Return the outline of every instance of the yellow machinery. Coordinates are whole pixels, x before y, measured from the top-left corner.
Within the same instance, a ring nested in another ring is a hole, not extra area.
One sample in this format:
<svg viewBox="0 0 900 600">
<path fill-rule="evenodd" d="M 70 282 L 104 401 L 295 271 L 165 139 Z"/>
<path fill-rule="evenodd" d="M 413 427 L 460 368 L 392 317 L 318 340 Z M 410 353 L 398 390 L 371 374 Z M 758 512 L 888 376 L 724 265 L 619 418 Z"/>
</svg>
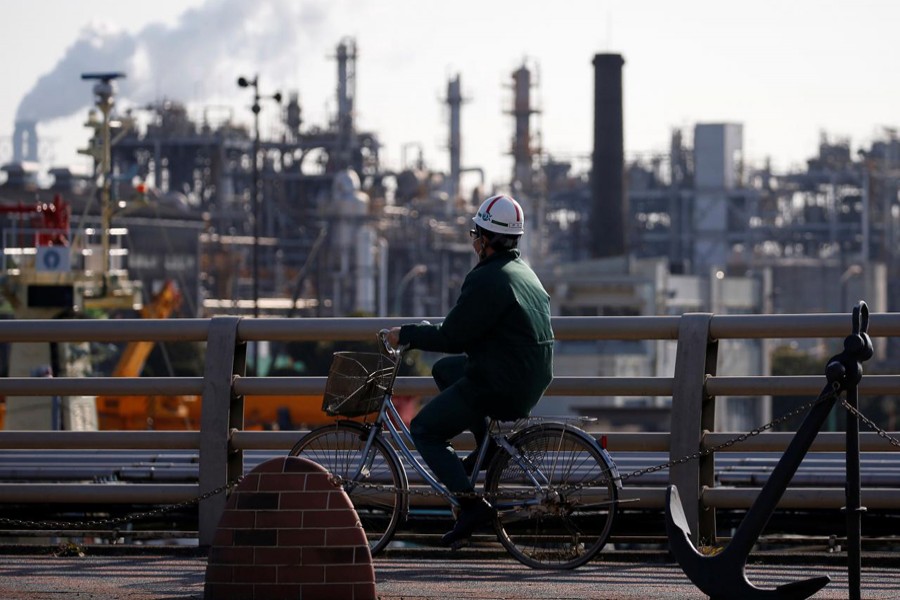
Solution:
<svg viewBox="0 0 900 600">
<path fill-rule="evenodd" d="M 149 396 L 97 396 L 97 407 L 99 430 L 169 429 L 194 429 L 200 424 L 191 422 L 191 404 L 199 404 L 199 398 L 195 396 Z M 116 377 L 139 377 L 156 342 L 150 341 L 134 341 L 126 346 L 112 374 Z M 173 282 L 168 281 L 150 303 L 142 307 L 140 313 L 143 318 L 160 319 L 168 318 L 179 304 L 181 297 Z"/>
<path fill-rule="evenodd" d="M 100 430 L 130 430 L 143 429 L 172 430 L 199 429 L 201 417 L 201 398 L 197 396 L 102 396 L 97 398 L 97 409 Z M 291 395 L 287 396 L 249 396 L 245 398 L 245 429 L 255 430 L 304 427 L 332 421 L 321 409 L 322 395 L 303 396 Z M 135 341 L 126 346 L 113 372 L 115 377 L 139 377 L 156 342 L 149 341 Z M 180 303 L 180 295 L 172 282 L 168 282 L 153 300 L 141 309 L 142 318 L 161 319 L 168 318 Z"/>
</svg>

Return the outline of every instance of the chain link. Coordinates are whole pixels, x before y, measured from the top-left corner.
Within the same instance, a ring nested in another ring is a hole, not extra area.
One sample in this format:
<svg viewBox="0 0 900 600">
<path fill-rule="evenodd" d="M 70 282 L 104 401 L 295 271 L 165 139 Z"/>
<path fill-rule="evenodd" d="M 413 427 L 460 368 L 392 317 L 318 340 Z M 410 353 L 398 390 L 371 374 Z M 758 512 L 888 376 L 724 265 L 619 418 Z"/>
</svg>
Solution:
<svg viewBox="0 0 900 600">
<path fill-rule="evenodd" d="M 134 513 L 125 516 L 100 520 L 80 521 L 33 521 L 4 518 L 0 518 L 0 524 L 31 529 L 68 529 L 77 530 L 97 527 L 121 525 L 129 522 L 151 518 L 189 507 L 231 489 L 236 486 L 243 480 L 243 475 L 213 490 L 207 492 L 193 499 L 174 504 L 161 507 L 148 512 Z"/>
<path fill-rule="evenodd" d="M 768 431 L 794 417 L 807 411 L 817 404 L 830 399 L 837 393 L 839 388 L 833 388 L 826 394 L 821 395 L 817 398 L 765 424 L 715 446 L 697 451 L 689 455 L 661 464 L 641 469 L 622 475 L 618 479 L 623 482 L 629 479 L 671 468 L 671 467 L 687 463 L 693 460 L 698 460 Z"/>
<path fill-rule="evenodd" d="M 900 440 L 897 439 L 888 434 L 885 430 L 879 427 L 870 419 L 865 416 L 856 408 L 851 405 L 845 398 L 842 402 L 843 407 L 872 430 L 880 437 L 886 440 L 893 446 L 900 447 Z"/>
</svg>

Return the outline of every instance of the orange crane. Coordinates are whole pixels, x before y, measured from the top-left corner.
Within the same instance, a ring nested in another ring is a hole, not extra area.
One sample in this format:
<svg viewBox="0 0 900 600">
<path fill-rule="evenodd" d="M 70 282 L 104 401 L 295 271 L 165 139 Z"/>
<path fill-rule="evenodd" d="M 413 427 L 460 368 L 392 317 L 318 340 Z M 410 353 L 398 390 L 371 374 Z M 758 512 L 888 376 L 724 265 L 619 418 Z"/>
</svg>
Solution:
<svg viewBox="0 0 900 600">
<path fill-rule="evenodd" d="M 201 417 L 201 398 L 197 396 L 102 396 L 97 398 L 97 407 L 100 430 L 124 430 L 147 429 L 170 430 L 199 429 Z M 321 411 L 322 395 L 306 396 L 291 395 L 287 396 L 249 396 L 245 398 L 245 428 L 253 430 L 288 428 L 321 424 L 333 420 Z M 150 341 L 134 341 L 126 346 L 112 373 L 116 377 L 139 377 L 156 342 Z M 169 281 L 162 289 L 141 311 L 142 318 L 161 319 L 168 318 L 179 305 L 181 297 L 173 282 Z"/>
<path fill-rule="evenodd" d="M 178 396 L 174 397 L 149 395 L 147 396 L 98 396 L 97 403 L 99 429 L 104 430 L 167 429 L 195 429 L 200 422 L 192 422 L 193 405 L 199 405 L 199 396 Z M 151 341 L 134 341 L 126 346 L 112 373 L 113 377 L 139 377 L 155 344 Z M 161 319 L 168 318 L 177 307 L 182 299 L 173 281 L 168 281 L 150 303 L 143 306 L 141 313 L 142 318 Z"/>
</svg>

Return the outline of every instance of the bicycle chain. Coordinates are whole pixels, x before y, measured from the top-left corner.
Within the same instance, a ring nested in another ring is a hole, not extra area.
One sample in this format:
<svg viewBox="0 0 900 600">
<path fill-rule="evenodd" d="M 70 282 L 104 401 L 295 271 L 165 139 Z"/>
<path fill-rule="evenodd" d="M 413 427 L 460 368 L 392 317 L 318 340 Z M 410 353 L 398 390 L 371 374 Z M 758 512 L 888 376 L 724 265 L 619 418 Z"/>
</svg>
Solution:
<svg viewBox="0 0 900 600">
<path fill-rule="evenodd" d="M 71 529 L 75 530 L 96 527 L 116 525 L 163 515 L 178 510 L 189 507 L 232 488 L 236 486 L 243 480 L 243 475 L 224 485 L 203 494 L 193 499 L 170 505 L 164 506 L 148 512 L 134 513 L 120 517 L 99 520 L 83 521 L 33 521 L 4 518 L 0 518 L 0 524 L 31 529 Z"/>
</svg>

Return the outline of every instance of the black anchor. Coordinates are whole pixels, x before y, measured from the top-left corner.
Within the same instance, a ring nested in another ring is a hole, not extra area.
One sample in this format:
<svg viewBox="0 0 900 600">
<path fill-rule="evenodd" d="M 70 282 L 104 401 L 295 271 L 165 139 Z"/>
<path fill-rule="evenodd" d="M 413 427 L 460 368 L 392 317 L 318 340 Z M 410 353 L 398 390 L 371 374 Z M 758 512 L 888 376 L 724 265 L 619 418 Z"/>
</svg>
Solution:
<svg viewBox="0 0 900 600">
<path fill-rule="evenodd" d="M 690 532 L 675 484 L 668 486 L 666 504 L 666 525 L 670 550 L 690 580 L 712 600 L 725 599 L 806 599 L 831 582 L 828 576 L 815 577 L 782 585 L 772 589 L 760 589 L 750 583 L 745 574 L 746 562 L 752 548 L 768 522 L 780 499 L 827 417 L 841 391 L 855 389 L 862 377 L 861 363 L 873 356 L 873 344 L 866 332 L 868 324 L 868 309 L 863 301 L 853 309 L 853 333 L 844 340 L 844 351 L 828 360 L 826 367 L 827 383 L 819 396 L 819 400 L 811 409 L 726 548 L 716 555 L 707 556 L 697 552 L 690 539 Z"/>
</svg>

